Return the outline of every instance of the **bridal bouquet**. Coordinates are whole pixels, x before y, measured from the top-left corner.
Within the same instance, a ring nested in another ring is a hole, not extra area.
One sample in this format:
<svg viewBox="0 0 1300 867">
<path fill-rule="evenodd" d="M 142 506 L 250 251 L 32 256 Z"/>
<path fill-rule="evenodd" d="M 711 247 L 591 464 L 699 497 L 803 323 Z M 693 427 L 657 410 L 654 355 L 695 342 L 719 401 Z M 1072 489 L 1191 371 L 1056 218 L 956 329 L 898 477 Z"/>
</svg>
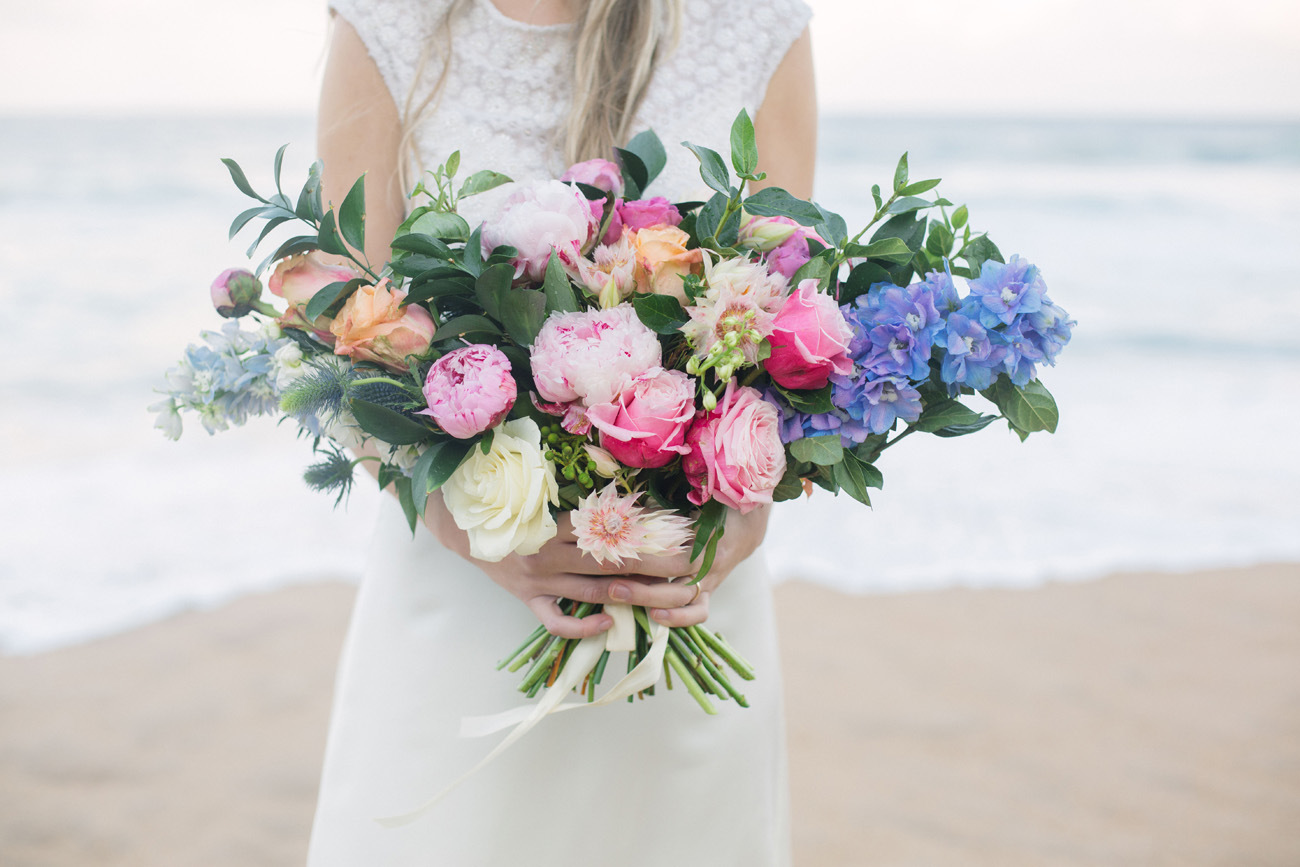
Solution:
<svg viewBox="0 0 1300 867">
<path fill-rule="evenodd" d="M 706 575 L 731 508 L 743 512 L 820 487 L 866 503 L 883 478 L 876 465 L 883 452 L 916 432 L 951 437 L 973 433 L 1002 418 L 1019 437 L 1057 426 L 1056 404 L 1036 375 L 1068 342 L 1074 321 L 1050 299 L 1038 268 L 1015 256 L 1006 261 L 988 236 L 971 231 L 966 208 L 926 197 L 938 180 L 910 181 L 904 154 L 888 194 L 874 187 L 875 214 L 853 235 L 840 216 L 774 187 L 747 194 L 746 185 L 760 180 L 752 123 L 743 111 L 732 126 L 730 165 L 713 150 L 690 144 L 712 197 L 682 204 L 643 194 L 667 161 L 658 137 L 643 132 L 612 156 L 574 165 L 559 179 L 518 185 L 492 217 L 473 227 L 458 214 L 458 202 L 511 180 L 488 170 L 458 181 L 459 154 L 429 173 L 413 194 L 419 202 L 391 241 L 391 259 L 382 266 L 365 260 L 364 177 L 335 209 L 322 201 L 319 163 L 294 201 L 279 188 L 282 150 L 275 156 L 275 194 L 257 194 L 236 162 L 225 161 L 236 186 L 257 203 L 231 225 L 231 237 L 256 220 L 264 222 L 249 255 L 282 223 L 304 223 L 310 230 L 282 242 L 254 271 L 226 270 L 211 288 L 220 315 L 263 319 L 255 332 L 230 321 L 169 372 L 158 425 L 175 438 L 185 409 L 213 432 L 257 414 L 281 414 L 300 425 L 322 457 L 305 474 L 314 488 L 347 494 L 358 461 L 378 461 L 380 487 L 393 486 L 413 530 L 435 490 L 482 561 L 535 552 L 557 533 L 557 512 L 570 511 L 579 548 L 597 561 L 634 571 L 637 558 L 687 550 Z M 746 702 L 731 678 L 752 679 L 754 671 L 725 639 L 702 626 L 668 629 L 628 606 L 607 606 L 616 623 L 608 634 L 578 641 L 556 638 L 540 627 L 500 664 L 525 673 L 520 688 L 530 697 L 549 686 L 551 707 L 575 691 L 592 703 L 612 652 L 628 651 L 628 673 L 600 702 L 651 692 L 661 675 L 678 680 L 710 714 L 714 699 Z M 599 608 L 566 600 L 564 611 L 580 618 Z M 266 287 L 284 306 L 266 302 L 260 276 L 271 269 Z M 968 404 L 978 394 L 989 411 Z"/>
</svg>

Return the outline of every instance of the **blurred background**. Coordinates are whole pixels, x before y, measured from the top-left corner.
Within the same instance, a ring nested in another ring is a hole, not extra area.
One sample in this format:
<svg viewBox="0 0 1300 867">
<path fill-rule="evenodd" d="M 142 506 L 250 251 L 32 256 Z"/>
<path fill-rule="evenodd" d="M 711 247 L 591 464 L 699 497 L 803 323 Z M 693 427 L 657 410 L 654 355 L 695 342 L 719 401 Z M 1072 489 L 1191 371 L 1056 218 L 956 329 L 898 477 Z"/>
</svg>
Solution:
<svg viewBox="0 0 1300 867">
<path fill-rule="evenodd" d="M 1293 263 L 1300 223 L 1300 16 L 1287 2 L 1212 3 L 928 0 L 905 4 L 812 0 L 822 118 L 817 198 L 853 223 L 866 221 L 871 183 L 887 182 L 899 153 L 910 150 L 913 179 L 942 176 L 941 194 L 970 208 L 972 224 L 1041 267 L 1053 297 L 1080 322 L 1060 367 L 1042 373 L 1063 410 L 1059 433 L 1021 443 L 1001 425 L 960 441 L 914 440 L 881 463 L 887 481 L 872 514 L 823 494 L 778 509 L 769 553 L 778 574 L 864 592 L 968 584 L 1025 586 L 1142 568 L 1173 570 L 1300 559 L 1300 452 L 1293 447 L 1300 393 L 1300 294 Z M 357 580 L 377 495 L 361 486 L 340 510 L 300 484 L 309 446 L 267 420 L 212 437 L 192 423 L 178 444 L 152 429 L 151 388 L 200 330 L 217 326 L 205 291 L 212 275 L 245 262 L 244 243 L 224 241 L 229 219 L 245 206 L 217 158 L 234 156 L 265 187 L 275 147 L 289 141 L 285 186 L 299 184 L 315 148 L 312 116 L 328 25 L 318 0 L 247 0 L 197 7 L 144 0 L 5 3 L 0 82 L 0 293 L 11 313 L 5 339 L 17 361 L 0 383 L 0 533 L 0 653 L 28 654 L 115 632 L 173 613 L 300 581 Z M 854 551 L 792 543 L 816 535 L 854 540 Z"/>
</svg>

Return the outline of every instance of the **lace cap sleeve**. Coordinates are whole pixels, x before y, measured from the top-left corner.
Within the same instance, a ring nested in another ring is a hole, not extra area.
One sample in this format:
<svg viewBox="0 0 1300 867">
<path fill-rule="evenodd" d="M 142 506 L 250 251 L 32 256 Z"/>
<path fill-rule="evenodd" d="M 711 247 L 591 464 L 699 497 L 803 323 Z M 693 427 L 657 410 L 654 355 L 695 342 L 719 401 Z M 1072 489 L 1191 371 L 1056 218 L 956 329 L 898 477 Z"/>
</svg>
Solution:
<svg viewBox="0 0 1300 867">
<path fill-rule="evenodd" d="M 763 101 L 770 79 L 792 45 L 808 25 L 813 12 L 803 0 L 757 0 L 740 6 L 729 0 L 686 0 L 682 46 L 687 57 L 693 57 L 692 72 L 700 85 L 727 91 L 753 115 Z"/>
<path fill-rule="evenodd" d="M 448 3 L 426 0 L 328 0 L 329 9 L 347 22 L 355 29 L 381 74 L 397 106 L 403 106 L 414 82 L 424 48 L 429 41 Z"/>
</svg>

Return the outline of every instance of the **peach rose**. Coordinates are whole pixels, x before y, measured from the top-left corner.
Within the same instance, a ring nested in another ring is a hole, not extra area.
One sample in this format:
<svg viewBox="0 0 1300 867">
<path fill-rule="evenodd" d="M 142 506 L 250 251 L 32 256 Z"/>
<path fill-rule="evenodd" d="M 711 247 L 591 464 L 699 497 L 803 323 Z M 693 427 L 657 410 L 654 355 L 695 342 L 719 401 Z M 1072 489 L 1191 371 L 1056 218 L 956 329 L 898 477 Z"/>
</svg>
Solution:
<svg viewBox="0 0 1300 867">
<path fill-rule="evenodd" d="M 315 322 L 308 322 L 302 312 L 315 294 L 324 287 L 335 282 L 347 282 L 360 275 L 348 267 L 325 263 L 314 253 L 302 253 L 280 260 L 266 285 L 271 293 L 285 299 L 289 309 L 279 318 L 279 324 L 284 327 L 309 331 L 328 343 L 334 340 L 330 332 L 332 322 L 327 316 L 318 317 Z"/>
<path fill-rule="evenodd" d="M 386 281 L 377 286 L 362 285 L 349 299 L 329 328 L 337 340 L 334 350 L 336 354 L 348 356 L 357 361 L 372 361 L 396 372 L 406 372 L 409 368 L 406 358 L 424 353 L 429 347 L 436 327 L 428 311 L 418 305 L 401 306 L 407 293 L 391 289 Z"/>
<path fill-rule="evenodd" d="M 648 227 L 637 231 L 632 235 L 636 253 L 635 278 L 638 292 L 671 295 L 684 304 L 688 301 L 682 287 L 684 275 L 698 271 L 704 257 L 700 249 L 687 250 L 685 246 L 690 237 L 687 233 L 674 226 Z"/>
</svg>

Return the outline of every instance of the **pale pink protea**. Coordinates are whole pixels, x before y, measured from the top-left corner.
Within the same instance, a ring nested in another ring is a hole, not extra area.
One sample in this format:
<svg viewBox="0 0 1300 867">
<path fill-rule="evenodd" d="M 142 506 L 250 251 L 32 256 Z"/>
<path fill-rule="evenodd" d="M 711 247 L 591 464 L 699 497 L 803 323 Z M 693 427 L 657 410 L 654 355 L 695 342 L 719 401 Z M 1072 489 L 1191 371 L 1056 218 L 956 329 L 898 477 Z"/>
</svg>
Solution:
<svg viewBox="0 0 1300 867">
<path fill-rule="evenodd" d="M 598 296 L 602 308 L 613 307 L 630 296 L 635 289 L 635 249 L 630 237 L 624 232 L 615 243 L 598 245 L 592 252 L 590 259 L 582 258 L 577 261 L 577 271 L 582 283 L 592 295 Z"/>
<path fill-rule="evenodd" d="M 733 358 L 735 365 L 757 363 L 760 343 L 773 332 L 775 316 L 760 305 L 752 295 L 739 293 L 731 284 L 725 283 L 699 300 L 700 304 L 687 308 L 690 319 L 680 330 L 701 359 L 713 352 L 724 353 Z M 718 343 L 723 345 L 715 350 Z"/>
<path fill-rule="evenodd" d="M 601 564 L 611 562 L 621 567 L 626 559 L 639 559 L 643 556 L 674 554 L 684 551 L 691 539 L 690 520 L 666 510 L 652 510 L 636 505 L 641 492 L 620 496 L 616 484 L 611 482 L 604 488 L 580 500 L 578 509 L 570 513 L 578 547 Z"/>
<path fill-rule="evenodd" d="M 742 257 L 726 259 L 713 263 L 706 256 L 704 281 L 707 288 L 706 297 L 715 301 L 722 292 L 728 291 L 732 294 L 745 296 L 764 311 L 775 314 L 782 306 L 788 291 L 788 281 L 782 274 L 771 274 L 765 266 Z"/>
</svg>

